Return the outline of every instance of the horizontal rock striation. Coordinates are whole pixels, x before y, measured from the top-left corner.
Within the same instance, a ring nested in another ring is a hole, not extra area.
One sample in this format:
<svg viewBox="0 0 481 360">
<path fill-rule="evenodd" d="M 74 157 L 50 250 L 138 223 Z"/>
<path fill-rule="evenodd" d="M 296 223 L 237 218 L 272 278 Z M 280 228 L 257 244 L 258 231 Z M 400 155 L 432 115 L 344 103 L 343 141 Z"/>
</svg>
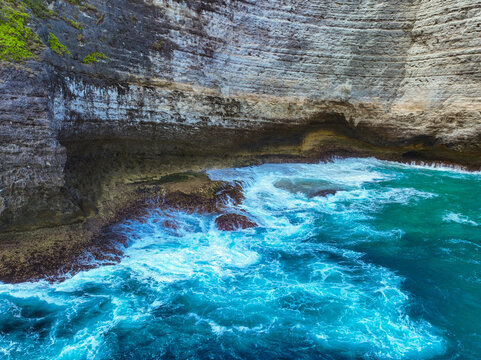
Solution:
<svg viewBox="0 0 481 360">
<path fill-rule="evenodd" d="M 57 16 L 32 19 L 31 25 L 46 45 L 51 31 L 72 54 L 61 56 L 46 47 L 39 61 L 31 61 L 21 66 L 1 64 L 0 102 L 0 231 L 21 230 L 79 221 L 99 211 L 99 202 L 112 197 L 117 184 L 149 180 L 166 173 L 217 164 L 244 164 L 263 157 L 310 159 L 331 155 L 374 155 L 387 158 L 453 162 L 479 168 L 481 163 L 481 0 L 362 0 L 330 1 L 268 0 L 90 0 L 82 6 L 57 0 L 46 3 Z M 81 61 L 91 53 L 103 53 L 107 57 L 91 64 Z M 78 26 L 72 26 L 65 18 L 74 19 Z"/>
</svg>

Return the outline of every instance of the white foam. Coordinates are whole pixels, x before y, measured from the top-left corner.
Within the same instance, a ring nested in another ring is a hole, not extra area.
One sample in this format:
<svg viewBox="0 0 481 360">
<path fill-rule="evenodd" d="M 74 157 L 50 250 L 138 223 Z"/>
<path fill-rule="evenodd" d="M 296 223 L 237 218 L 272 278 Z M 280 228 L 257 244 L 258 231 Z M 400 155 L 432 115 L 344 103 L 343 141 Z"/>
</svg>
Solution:
<svg viewBox="0 0 481 360">
<path fill-rule="evenodd" d="M 429 163 L 419 162 L 403 163 L 388 161 L 383 161 L 383 163 L 398 168 L 411 169 L 415 169 L 444 172 L 448 174 L 457 175 L 466 175 L 479 176 L 481 175 L 481 171 L 474 171 L 468 170 L 461 166 L 444 164 L 440 163 Z"/>
<path fill-rule="evenodd" d="M 207 175 L 215 180 L 223 180 L 232 181 L 238 179 L 244 179 L 248 184 L 257 181 L 261 178 L 267 182 L 274 184 L 273 179 L 279 180 L 283 177 L 321 180 L 344 186 L 358 186 L 364 183 L 371 182 L 378 182 L 393 178 L 393 175 L 379 172 L 375 168 L 383 163 L 373 158 L 365 159 L 359 159 L 349 158 L 335 160 L 331 162 L 315 164 L 304 164 L 300 163 L 292 164 L 266 164 L 254 167 L 250 167 L 231 169 L 210 170 Z"/>
<path fill-rule="evenodd" d="M 469 218 L 468 216 L 457 213 L 449 212 L 443 216 L 443 221 L 448 222 L 453 222 L 461 224 L 469 225 L 474 226 L 478 226 L 480 225 L 476 222 L 470 219 Z"/>
</svg>

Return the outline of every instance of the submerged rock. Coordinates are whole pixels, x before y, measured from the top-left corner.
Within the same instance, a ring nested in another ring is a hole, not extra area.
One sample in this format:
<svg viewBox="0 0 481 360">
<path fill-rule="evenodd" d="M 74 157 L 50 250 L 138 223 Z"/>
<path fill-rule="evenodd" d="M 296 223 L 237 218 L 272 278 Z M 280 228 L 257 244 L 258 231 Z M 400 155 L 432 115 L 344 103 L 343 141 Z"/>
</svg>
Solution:
<svg viewBox="0 0 481 360">
<path fill-rule="evenodd" d="M 320 197 L 326 197 L 329 195 L 334 195 L 336 194 L 338 190 L 332 189 L 323 189 L 325 190 L 321 190 L 317 191 L 308 197 L 311 197 L 309 198 Z"/>
<path fill-rule="evenodd" d="M 258 225 L 245 216 L 239 214 L 231 213 L 229 214 L 225 214 L 220 216 L 215 219 L 216 224 L 218 229 L 224 231 L 233 231 L 239 229 L 244 229 L 251 228 L 259 226 Z"/>
<path fill-rule="evenodd" d="M 178 223 L 172 220 L 165 220 L 162 224 L 163 227 L 174 230 L 177 230 L 179 226 Z"/>
</svg>

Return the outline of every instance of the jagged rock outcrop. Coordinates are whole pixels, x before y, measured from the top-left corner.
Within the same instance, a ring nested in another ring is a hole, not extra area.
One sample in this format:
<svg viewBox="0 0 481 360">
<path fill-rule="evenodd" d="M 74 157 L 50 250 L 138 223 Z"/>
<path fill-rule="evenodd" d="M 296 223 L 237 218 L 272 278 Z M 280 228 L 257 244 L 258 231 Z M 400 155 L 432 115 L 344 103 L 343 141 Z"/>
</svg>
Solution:
<svg viewBox="0 0 481 360">
<path fill-rule="evenodd" d="M 351 0 L 339 2 L 324 0 L 303 1 L 299 0 L 90 0 L 81 7 L 73 2 L 55 0 L 46 3 L 55 16 L 31 19 L 30 24 L 46 45 L 52 32 L 73 56 L 61 55 L 46 48 L 39 59 L 19 66 L 2 63 L 0 75 L 0 231 L 22 230 L 78 221 L 97 212 L 99 199 L 109 197 L 117 184 L 141 181 L 174 171 L 223 162 L 228 154 L 234 164 L 249 162 L 260 156 L 313 158 L 336 154 L 375 155 L 388 158 L 448 161 L 481 168 L 481 0 Z M 105 54 L 92 62 L 82 60 L 94 53 Z"/>
</svg>

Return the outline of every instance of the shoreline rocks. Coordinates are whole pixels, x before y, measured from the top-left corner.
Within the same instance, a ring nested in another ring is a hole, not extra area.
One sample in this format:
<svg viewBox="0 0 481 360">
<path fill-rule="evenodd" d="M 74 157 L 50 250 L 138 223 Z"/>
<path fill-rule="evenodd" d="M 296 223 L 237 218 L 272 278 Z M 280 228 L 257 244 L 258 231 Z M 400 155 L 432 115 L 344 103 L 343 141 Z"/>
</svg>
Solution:
<svg viewBox="0 0 481 360">
<path fill-rule="evenodd" d="M 257 227 L 258 225 L 247 217 L 246 216 L 234 213 L 228 213 L 230 214 L 225 214 L 218 216 L 215 220 L 216 225 L 218 230 L 225 231 L 232 231 Z"/>
<path fill-rule="evenodd" d="M 154 181 L 131 185 L 117 192 L 118 197 L 113 199 L 108 205 L 112 208 L 108 217 L 94 216 L 85 222 L 49 229 L 39 229 L 28 232 L 3 234 L 0 243 L 0 281 L 14 283 L 45 279 L 52 282 L 64 280 L 68 276 L 102 265 L 115 264 L 122 259 L 124 247 L 128 246 L 126 234 L 115 229 L 115 225 L 127 220 L 141 220 L 148 216 L 150 210 L 157 208 L 161 210 L 175 209 L 192 213 L 221 214 L 231 206 L 235 207 L 241 203 L 244 198 L 240 182 L 211 181 L 205 173 L 186 172 L 186 173 L 169 175 Z M 178 228 L 175 218 L 164 221 L 161 225 L 174 231 Z"/>
</svg>

